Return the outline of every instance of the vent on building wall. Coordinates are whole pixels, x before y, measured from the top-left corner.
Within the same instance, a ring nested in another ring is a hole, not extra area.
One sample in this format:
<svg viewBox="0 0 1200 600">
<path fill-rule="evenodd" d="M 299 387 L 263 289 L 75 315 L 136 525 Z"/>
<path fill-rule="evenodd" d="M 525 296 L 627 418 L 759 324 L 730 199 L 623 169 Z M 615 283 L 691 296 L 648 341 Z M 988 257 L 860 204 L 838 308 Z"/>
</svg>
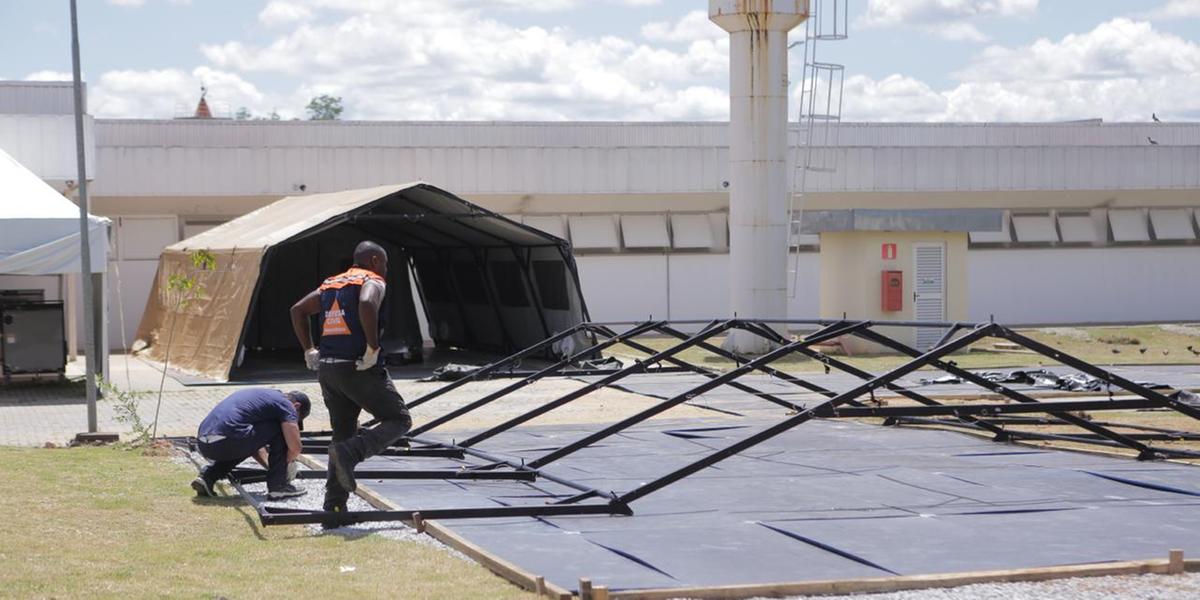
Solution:
<svg viewBox="0 0 1200 600">
<path fill-rule="evenodd" d="M 1109 210 L 1109 221 L 1114 242 L 1145 242 L 1150 241 L 1146 211 L 1142 209 Z"/>
<path fill-rule="evenodd" d="M 1193 227 L 1193 217 L 1191 209 L 1181 208 L 1179 209 L 1151 209 L 1149 213 L 1151 225 L 1153 229 L 1155 239 L 1162 241 L 1188 241 L 1196 239 L 1196 233 Z"/>
<path fill-rule="evenodd" d="M 1058 233 L 1054 223 L 1053 217 L 1049 214 L 1013 214 L 1012 219 L 1012 225 L 1016 235 L 1016 241 L 1020 243 L 1053 243 L 1059 241 Z"/>
</svg>

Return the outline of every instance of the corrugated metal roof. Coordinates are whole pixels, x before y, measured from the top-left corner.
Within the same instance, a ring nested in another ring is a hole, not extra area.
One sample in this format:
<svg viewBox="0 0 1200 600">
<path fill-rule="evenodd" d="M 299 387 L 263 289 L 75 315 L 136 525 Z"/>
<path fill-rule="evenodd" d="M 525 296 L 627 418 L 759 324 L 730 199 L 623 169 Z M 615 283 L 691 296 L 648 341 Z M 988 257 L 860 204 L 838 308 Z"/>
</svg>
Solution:
<svg viewBox="0 0 1200 600">
<path fill-rule="evenodd" d="M 0 114 L 0 146 L 28 169 L 45 180 L 76 180 L 78 175 L 75 129 L 73 115 L 10 115 Z M 98 172 L 95 167 L 95 149 L 93 143 L 94 124 L 91 115 L 84 115 L 85 161 L 89 178 L 94 178 Z"/>
<path fill-rule="evenodd" d="M 304 185 L 308 192 L 327 192 L 413 180 L 431 181 L 460 193 L 513 194 L 658 193 L 723 192 L 728 176 L 725 123 L 479 123 L 198 121 L 97 121 L 98 168 L 107 175 L 96 184 L 96 193 L 104 195 L 287 195 Z M 809 172 L 805 190 L 819 192 L 1082 190 L 1137 189 L 1194 189 L 1200 185 L 1200 124 L 848 124 L 840 126 L 836 146 L 813 149 L 815 164 L 835 166 L 831 172 Z"/>
<path fill-rule="evenodd" d="M 13 81 L 0 81 L 0 114 L 35 114 L 74 115 L 73 83 L 69 82 Z M 84 112 L 87 113 L 87 91 L 85 82 L 83 90 Z"/>
</svg>

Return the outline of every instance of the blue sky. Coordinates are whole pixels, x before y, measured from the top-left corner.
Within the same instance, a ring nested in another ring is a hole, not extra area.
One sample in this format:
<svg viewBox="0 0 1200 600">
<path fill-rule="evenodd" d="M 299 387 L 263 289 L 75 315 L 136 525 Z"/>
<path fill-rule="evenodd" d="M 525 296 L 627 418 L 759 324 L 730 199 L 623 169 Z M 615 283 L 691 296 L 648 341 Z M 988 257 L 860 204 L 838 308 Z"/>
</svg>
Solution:
<svg viewBox="0 0 1200 600">
<path fill-rule="evenodd" d="M 728 45 L 723 32 L 706 19 L 707 2 L 700 0 L 242 0 L 79 0 L 85 77 L 91 87 L 91 111 L 101 117 L 164 118 L 193 107 L 202 81 L 216 110 L 229 114 L 243 106 L 256 115 L 302 116 L 304 103 L 319 92 L 343 96 L 347 118 L 441 120 L 706 120 L 727 118 Z M 845 117 L 850 120 L 911 121 L 1036 121 L 1093 118 L 1140 121 L 1153 112 L 1166 119 L 1200 119 L 1200 0 L 849 0 L 850 39 L 821 44 L 821 58 L 846 64 Z M 70 73 L 67 0 L 0 0 L 0 79 L 58 79 Z"/>
</svg>

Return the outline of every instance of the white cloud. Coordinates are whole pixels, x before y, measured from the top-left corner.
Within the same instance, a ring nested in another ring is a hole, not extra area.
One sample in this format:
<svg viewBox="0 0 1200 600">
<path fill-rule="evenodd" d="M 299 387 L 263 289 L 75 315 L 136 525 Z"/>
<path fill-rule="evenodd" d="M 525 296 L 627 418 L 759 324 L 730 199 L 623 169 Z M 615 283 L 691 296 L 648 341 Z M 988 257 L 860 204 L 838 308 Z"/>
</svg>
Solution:
<svg viewBox="0 0 1200 600">
<path fill-rule="evenodd" d="M 672 28 L 669 34 L 686 46 L 672 50 L 613 36 L 582 37 L 567 29 L 513 26 L 490 14 L 490 9 L 524 6 L 524 2 L 503 0 L 486 5 L 466 0 L 411 0 L 401 3 L 379 0 L 297 0 L 290 4 L 315 18 L 286 20 L 282 14 L 260 18 L 280 25 L 281 33 L 260 46 L 234 41 L 201 47 L 212 67 L 228 72 L 280 74 L 300 81 L 287 100 L 290 106 L 303 106 L 314 93 L 343 95 L 347 119 L 718 119 L 727 117 L 728 101 L 723 91 L 715 102 L 714 95 L 727 81 L 728 40 L 699 12 L 711 35 L 697 36 L 683 33 L 686 29 Z M 575 0 L 560 0 L 544 4 L 562 9 Z"/>
<path fill-rule="evenodd" d="M 1200 0 L 1169 0 L 1167 3 L 1141 16 L 1154 20 L 1165 20 L 1179 18 L 1200 18 Z"/>
<path fill-rule="evenodd" d="M 111 118 L 167 118 L 190 115 L 195 108 L 200 96 L 200 85 L 205 85 L 209 91 L 207 99 L 216 116 L 230 116 L 238 107 L 246 106 L 256 113 L 264 114 L 271 111 L 269 99 L 254 86 L 237 75 L 203 66 L 188 72 L 178 69 L 144 70 L 120 70 L 105 72 L 91 87 L 89 108 L 94 115 Z"/>
<path fill-rule="evenodd" d="M 862 121 L 931 121 L 943 119 L 947 111 L 948 101 L 944 94 L 938 93 L 928 85 L 914 78 L 894 74 L 877 81 L 865 76 L 858 75 L 847 78 L 843 90 L 845 116 L 851 120 Z M 793 98 L 793 104 L 798 105 L 798 98 Z"/>
<path fill-rule="evenodd" d="M 697 10 L 689 12 L 674 23 L 666 22 L 654 22 L 644 25 L 641 29 L 641 33 L 644 38 L 651 41 L 666 42 L 687 42 L 699 40 L 722 39 L 728 35 L 718 26 L 709 20 L 707 12 L 702 10 Z"/>
<path fill-rule="evenodd" d="M 908 26 L 931 32 L 947 40 L 985 41 L 987 36 L 968 20 L 990 17 L 1016 17 L 1032 15 L 1038 9 L 1039 0 L 868 0 L 866 11 L 857 23 L 864 27 L 885 27 Z"/>
<path fill-rule="evenodd" d="M 1192 120 L 1200 119 L 1200 45 L 1174 35 L 1156 31 L 1149 23 L 1120 18 L 1102 24 L 1088 32 L 1068 35 L 1056 41 L 1042 39 L 1025 46 L 1009 48 L 994 45 L 984 50 L 956 75 L 958 85 L 939 91 L 917 80 L 897 74 L 878 81 L 861 76 L 848 78 L 845 90 L 846 117 L 852 120 L 929 121 L 1031 121 L 1064 120 L 1100 117 L 1111 121 L 1146 121 L 1152 112 L 1169 119 Z"/>
<path fill-rule="evenodd" d="M 1099 25 L 1089 32 L 1068 35 L 1057 41 L 1040 39 L 1029 45 L 1017 48 L 989 47 L 965 69 L 957 74 L 960 79 L 989 81 L 1082 79 L 1091 80 L 1125 77 L 1138 79 L 1166 75 L 1176 75 L 1200 72 L 1200 46 L 1173 34 L 1156 31 L 1150 23 L 1118 18 Z"/>
<path fill-rule="evenodd" d="M 268 26 L 276 26 L 309 20 L 313 17 L 313 13 L 308 7 L 283 0 L 271 0 L 258 15 L 259 21 Z"/>
<path fill-rule="evenodd" d="M 24 79 L 28 81 L 73 81 L 73 74 L 68 72 L 62 72 L 50 70 L 39 70 L 27 75 Z"/>
<path fill-rule="evenodd" d="M 106 0 L 109 4 L 122 7 L 133 8 L 141 7 L 146 4 L 147 0 Z M 168 0 L 170 4 L 181 5 L 190 5 L 192 0 Z"/>
</svg>

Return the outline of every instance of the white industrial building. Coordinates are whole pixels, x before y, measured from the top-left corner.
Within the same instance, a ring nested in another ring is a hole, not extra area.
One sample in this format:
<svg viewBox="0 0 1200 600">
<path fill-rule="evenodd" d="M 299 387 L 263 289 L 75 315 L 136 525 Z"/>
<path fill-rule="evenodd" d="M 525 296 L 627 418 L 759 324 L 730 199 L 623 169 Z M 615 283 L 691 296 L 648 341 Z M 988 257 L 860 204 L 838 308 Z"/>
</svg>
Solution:
<svg viewBox="0 0 1200 600">
<path fill-rule="evenodd" d="M 605 123 L 232 121 L 215 119 L 113 120 L 87 118 L 91 211 L 114 221 L 110 277 L 110 343 L 115 348 L 132 339 L 163 247 L 283 197 L 423 179 L 478 204 L 572 241 L 588 306 L 594 320 L 703 319 L 729 314 L 727 125 L 723 123 Z M 1200 222 L 1200 124 L 1079 122 L 1048 124 L 841 124 L 835 145 L 813 149 L 817 161 L 835 168 L 807 175 L 805 232 L 793 236 L 788 314 L 794 318 L 836 315 L 878 317 L 879 279 L 867 274 L 886 264 L 889 240 L 920 246 L 925 238 L 944 245 L 938 282 L 946 292 L 941 313 L 920 318 L 995 320 L 1013 323 L 1053 323 L 1200 320 Z M 74 176 L 74 143 L 69 84 L 0 81 L 0 147 L 61 191 Z M 999 231 L 959 232 L 961 243 L 918 230 L 890 227 L 916 215 L 929 222 L 964 223 L 960 216 L 995 216 Z M 885 256 L 829 255 L 820 246 L 834 247 L 838 233 L 866 230 Z M 861 278 L 862 305 L 819 289 L 846 278 Z M 0 288 L 44 287 L 50 300 L 63 293 L 59 282 L 0 276 Z"/>
</svg>

